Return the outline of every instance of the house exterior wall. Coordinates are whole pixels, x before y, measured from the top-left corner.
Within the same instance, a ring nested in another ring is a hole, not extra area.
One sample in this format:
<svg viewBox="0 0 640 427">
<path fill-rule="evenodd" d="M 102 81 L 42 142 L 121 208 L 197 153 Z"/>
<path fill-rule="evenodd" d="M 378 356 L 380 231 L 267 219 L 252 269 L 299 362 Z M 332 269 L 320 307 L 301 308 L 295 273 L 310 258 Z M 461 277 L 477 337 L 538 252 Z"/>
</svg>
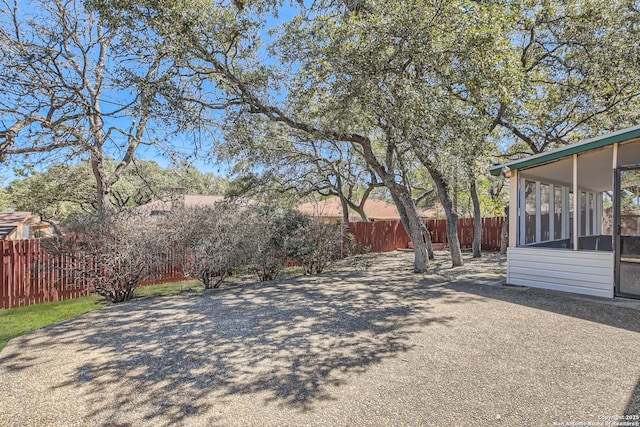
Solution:
<svg viewBox="0 0 640 427">
<path fill-rule="evenodd" d="M 613 252 L 580 251 L 519 247 L 508 247 L 507 274 L 507 284 L 526 286 L 610 298 L 614 296 L 614 257 Z"/>
<path fill-rule="evenodd" d="M 518 197 L 519 191 L 518 187 L 519 177 L 518 171 L 514 169 L 511 173 L 509 184 L 510 186 L 509 218 L 509 229 L 508 233 L 509 242 L 508 247 L 517 247 L 518 229 L 519 222 L 518 217 L 519 208 L 518 205 Z"/>
<path fill-rule="evenodd" d="M 29 234 L 28 229 L 29 231 L 29 226 L 25 224 L 21 224 L 17 226 L 12 230 L 12 231 L 5 236 L 2 240 L 18 240 L 27 239 L 30 237 Z M 26 230 L 26 234 L 25 236 L 25 232 Z"/>
</svg>

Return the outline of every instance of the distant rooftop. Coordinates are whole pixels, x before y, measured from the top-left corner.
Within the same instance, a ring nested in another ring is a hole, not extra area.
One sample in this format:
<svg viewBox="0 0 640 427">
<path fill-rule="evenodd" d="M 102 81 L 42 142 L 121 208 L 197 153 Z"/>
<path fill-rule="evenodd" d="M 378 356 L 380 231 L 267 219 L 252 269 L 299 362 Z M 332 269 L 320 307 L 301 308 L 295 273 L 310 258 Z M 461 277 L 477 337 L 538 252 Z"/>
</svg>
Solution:
<svg viewBox="0 0 640 427">
<path fill-rule="evenodd" d="M 296 208 L 302 213 L 313 216 L 318 216 L 328 218 L 342 218 L 342 206 L 339 197 L 335 196 L 323 200 L 305 203 Z M 367 199 L 364 205 L 364 209 L 369 220 L 399 220 L 400 218 L 398 211 L 395 205 L 386 202 L 381 200 L 371 199 Z M 436 216 L 434 212 L 430 210 L 427 210 L 418 212 L 421 217 L 431 217 Z M 354 211 L 350 209 L 350 218 L 354 220 L 360 220 L 360 216 Z"/>
<path fill-rule="evenodd" d="M 224 196 L 208 195 L 192 195 L 186 194 L 178 197 L 184 197 L 184 207 L 188 208 L 206 206 L 212 206 L 216 203 L 223 200 Z M 171 211 L 176 203 L 180 203 L 180 201 L 176 199 L 172 200 L 158 200 L 147 203 L 136 208 L 138 211 L 152 215 L 159 213 L 167 212 Z"/>
<path fill-rule="evenodd" d="M 0 212 L 0 240 L 7 238 L 18 226 L 26 222 L 33 216 L 31 212 Z"/>
</svg>

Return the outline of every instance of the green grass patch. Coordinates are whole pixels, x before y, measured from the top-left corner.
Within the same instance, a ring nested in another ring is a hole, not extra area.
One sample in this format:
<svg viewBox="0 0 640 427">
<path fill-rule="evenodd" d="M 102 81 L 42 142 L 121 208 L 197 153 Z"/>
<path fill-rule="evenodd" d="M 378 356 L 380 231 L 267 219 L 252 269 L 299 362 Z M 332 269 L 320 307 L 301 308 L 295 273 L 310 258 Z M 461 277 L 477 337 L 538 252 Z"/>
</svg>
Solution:
<svg viewBox="0 0 640 427">
<path fill-rule="evenodd" d="M 172 282 L 149 286 L 138 287 L 135 293 L 136 297 L 150 297 L 172 295 L 187 291 L 200 291 L 204 289 L 204 287 L 200 281 L 194 280 L 187 280 L 189 281 Z"/>
<path fill-rule="evenodd" d="M 10 339 L 17 337 L 58 322 L 73 318 L 106 305 L 105 300 L 101 297 L 93 295 L 68 300 L 0 310 L 0 352 Z"/>
<path fill-rule="evenodd" d="M 68 300 L 0 310 L 0 352 L 9 340 L 59 322 L 73 318 L 107 305 L 106 301 L 102 297 L 94 295 Z M 136 297 L 151 297 L 171 295 L 186 291 L 199 291 L 204 288 L 199 281 L 192 280 L 140 287 L 136 291 Z"/>
<path fill-rule="evenodd" d="M 284 279 L 303 275 L 304 273 L 304 268 L 301 266 L 295 266 L 291 267 L 287 267 L 282 270 L 278 275 L 277 279 Z"/>
</svg>

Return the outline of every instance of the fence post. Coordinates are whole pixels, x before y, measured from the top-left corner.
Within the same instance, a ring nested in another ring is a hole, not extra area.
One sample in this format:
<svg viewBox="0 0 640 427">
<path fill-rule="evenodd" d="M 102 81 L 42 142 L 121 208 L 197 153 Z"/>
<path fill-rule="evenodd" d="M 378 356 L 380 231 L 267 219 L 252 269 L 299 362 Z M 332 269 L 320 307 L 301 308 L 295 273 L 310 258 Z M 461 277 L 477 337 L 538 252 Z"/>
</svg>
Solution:
<svg viewBox="0 0 640 427">
<path fill-rule="evenodd" d="M 8 282 L 6 279 L 6 262 L 5 258 L 6 246 L 6 241 L 0 241 L 1 258 L 0 261 L 0 308 L 4 309 L 9 307 L 9 289 Z"/>
</svg>

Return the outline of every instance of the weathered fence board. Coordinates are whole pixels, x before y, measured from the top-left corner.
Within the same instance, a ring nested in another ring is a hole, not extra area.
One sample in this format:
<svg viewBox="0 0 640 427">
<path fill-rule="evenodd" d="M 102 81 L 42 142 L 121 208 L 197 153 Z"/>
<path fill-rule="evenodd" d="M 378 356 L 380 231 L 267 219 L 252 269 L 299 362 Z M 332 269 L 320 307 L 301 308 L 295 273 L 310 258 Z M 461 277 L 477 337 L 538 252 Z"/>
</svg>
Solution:
<svg viewBox="0 0 640 427">
<path fill-rule="evenodd" d="M 356 242 L 365 247 L 369 247 L 371 252 L 375 253 L 392 251 L 402 247 L 407 248 L 410 240 L 400 221 L 380 221 L 378 222 L 357 222 L 349 223 L 347 231 L 354 234 Z"/>
<path fill-rule="evenodd" d="M 502 225 L 504 221 L 504 217 L 495 217 L 493 218 L 482 218 L 482 226 L 483 230 L 481 243 L 484 250 L 500 250 Z M 462 218 L 458 220 L 457 230 L 458 228 L 458 236 L 462 249 L 468 249 L 472 247 L 474 227 L 474 218 Z M 433 228 L 437 231 L 434 235 L 432 231 L 432 241 L 435 243 L 448 243 L 446 232 L 446 220 L 427 220 L 427 227 L 431 232 Z"/>
<path fill-rule="evenodd" d="M 364 222 L 350 223 L 347 231 L 354 234 L 356 242 L 364 246 L 371 246 L 371 252 L 386 252 L 409 247 L 410 239 L 400 221 L 381 221 L 379 222 Z M 497 217 L 495 218 L 482 218 L 483 225 L 482 248 L 486 250 L 499 250 L 501 241 L 501 231 L 504 218 Z M 458 221 L 457 227 L 459 239 L 462 249 L 468 249 L 472 247 L 474 223 L 473 218 L 463 218 Z M 446 225 L 446 220 L 440 219 L 436 220 L 427 220 L 425 223 L 431 235 L 432 242 L 447 244 Z"/>
<path fill-rule="evenodd" d="M 38 239 L 12 241 L 0 241 L 0 253 L 2 258 L 0 262 L 0 309 L 37 304 L 47 302 L 66 300 L 89 294 L 86 280 L 78 281 L 72 277 L 71 269 L 63 266 L 69 267 L 71 260 L 63 256 L 54 256 L 43 250 Z M 164 267 L 149 274 L 142 282 L 142 286 L 186 279 L 180 268 L 179 256 L 174 253 L 169 253 Z"/>
</svg>

